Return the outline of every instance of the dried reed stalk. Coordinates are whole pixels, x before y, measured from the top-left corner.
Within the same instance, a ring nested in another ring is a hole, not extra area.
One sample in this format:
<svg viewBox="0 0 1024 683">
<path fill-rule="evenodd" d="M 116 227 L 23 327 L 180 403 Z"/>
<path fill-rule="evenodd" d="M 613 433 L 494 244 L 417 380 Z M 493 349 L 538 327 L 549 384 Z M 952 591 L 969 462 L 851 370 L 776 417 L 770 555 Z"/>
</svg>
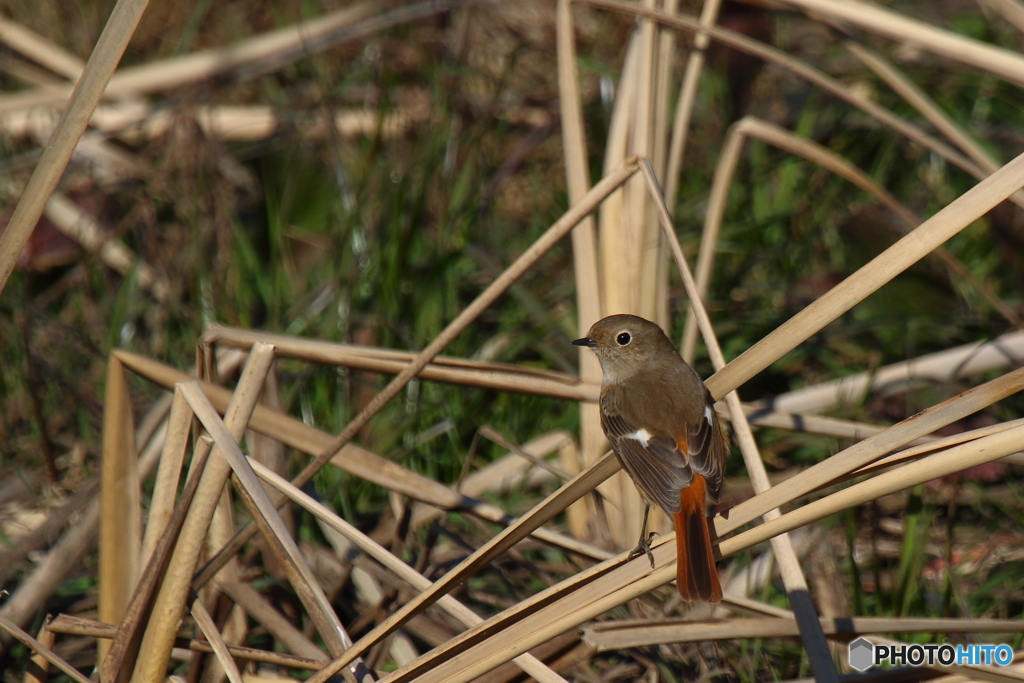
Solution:
<svg viewBox="0 0 1024 683">
<path fill-rule="evenodd" d="M 998 13 L 1003 18 L 1014 25 L 1019 31 L 1024 32 L 1024 5 L 1018 0 L 981 0 L 982 7 Z"/>
<path fill-rule="evenodd" d="M 200 480 L 190 511 L 184 521 L 170 564 L 167 568 L 153 606 L 151 619 L 145 631 L 132 677 L 133 681 L 151 680 L 164 674 L 176 634 L 177 624 L 183 609 L 200 551 L 215 508 L 230 471 L 229 463 L 214 450 Z M 232 401 L 227 410 L 225 420 L 236 441 L 240 440 L 254 408 L 273 357 L 272 347 L 256 344 L 250 354 Z M 334 640 L 335 647 L 341 647 L 340 641 Z"/>
<path fill-rule="evenodd" d="M 431 479 L 409 470 L 353 444 L 349 444 L 331 460 L 332 465 L 373 483 L 436 507 L 462 510 L 499 524 L 507 524 L 512 520 L 505 512 L 494 506 L 473 500 Z M 248 428 L 278 440 L 305 453 L 321 452 L 332 440 L 331 436 L 287 415 L 257 405 Z M 115 353 L 129 369 L 166 388 L 172 388 L 176 383 L 191 381 L 194 377 L 147 358 L 118 349 Z M 533 535 L 538 539 L 584 556 L 599 559 L 607 557 L 607 552 L 592 547 L 587 544 L 546 529 L 537 529 Z M 222 387 L 200 382 L 203 391 L 218 410 L 222 412 L 228 407 L 231 393 Z M 204 585 L 209 578 L 212 562 L 195 578 L 194 585 Z"/>
<path fill-rule="evenodd" d="M 365 2 L 312 20 L 250 38 L 224 48 L 205 50 L 155 63 L 122 69 L 113 75 L 104 93 L 106 97 L 113 98 L 151 93 L 193 83 L 292 51 L 313 41 L 350 27 L 371 17 L 381 8 L 379 3 Z M 0 104 L 0 112 L 49 105 L 60 106 L 69 96 L 71 89 L 65 86 L 51 86 L 13 95 Z"/>
<path fill-rule="evenodd" d="M 16 52 L 56 73 L 70 80 L 77 80 L 81 75 L 84 65 L 76 56 L 69 53 L 45 38 L 26 28 L 0 15 L 0 41 Z"/>
<path fill-rule="evenodd" d="M 802 642 L 817 683 L 838 682 L 837 674 L 813 606 L 810 602 L 807 582 L 789 536 L 779 535 L 770 539 L 785 587 L 796 614 Z M 657 209 L 662 229 L 679 271 L 690 302 L 690 309 L 694 314 L 714 367 L 718 372 L 725 366 L 726 361 L 686 260 L 673 229 L 671 218 L 653 170 L 648 161 L 643 158 L 641 168 L 648 190 Z M 734 389 L 726 395 L 734 433 L 755 492 L 762 493 L 770 489 L 771 485 L 750 426 L 744 414 L 738 394 Z M 765 513 L 763 519 L 767 521 L 781 516 L 779 510 L 775 509 Z"/>
<path fill-rule="evenodd" d="M 694 642 L 725 639 L 794 637 L 799 635 L 796 620 L 791 618 L 738 618 L 719 620 L 702 620 L 666 619 L 622 622 L 610 621 L 596 623 L 584 629 L 583 639 L 598 652 L 679 642 Z M 1019 633 L 1024 627 L 1019 620 L 993 619 L 914 618 L 887 618 L 853 617 L 838 619 L 821 619 L 821 629 L 828 635 L 839 635 L 851 639 L 856 636 L 883 633 L 967 633 Z"/>
<path fill-rule="evenodd" d="M 763 141 L 816 163 L 871 194 L 893 212 L 911 230 L 919 225 L 917 218 L 871 178 L 846 160 L 821 145 L 795 135 L 787 130 L 752 117 L 745 117 L 730 127 L 713 180 L 702 235 L 701 248 L 695 276 L 700 297 L 706 296 L 713 266 L 714 252 L 724 215 L 728 193 L 744 143 L 750 137 Z M 968 268 L 941 245 L 935 249 L 936 256 L 946 263 L 949 268 L 972 286 L 998 312 L 1014 326 L 1022 326 L 1021 317 L 1009 306 L 1003 303 L 986 284 L 977 279 Z M 693 323 L 693 311 L 689 309 L 683 337 L 681 355 L 692 360 L 696 344 L 696 328 Z"/>
<path fill-rule="evenodd" d="M 336 657 L 352 644 L 337 616 L 302 556 L 297 545 L 276 511 L 275 507 L 237 444 L 238 440 L 221 419 L 197 383 L 193 381 L 181 386 L 181 392 L 198 418 L 212 438 L 233 472 L 233 480 L 239 495 L 282 564 L 293 588 L 306 609 L 331 653 Z M 254 357 L 265 348 L 272 358 L 272 348 L 255 345 L 252 352 Z M 260 377 L 261 384 L 266 377 Z"/>
<path fill-rule="evenodd" d="M 972 414 L 1024 388 L 1024 368 L 1021 368 L 929 408 L 840 452 L 774 487 L 760 496 L 741 503 L 730 510 L 729 520 L 715 526 L 720 537 L 759 517 L 765 510 L 779 507 L 866 465 L 916 438 L 931 433 L 945 425 Z"/>
<path fill-rule="evenodd" d="M 204 606 L 201 599 L 197 598 L 192 602 L 191 614 L 197 625 L 206 637 L 212 648 L 218 662 L 231 683 L 243 683 L 242 676 L 229 652 L 226 644 L 222 638 L 216 624 Z"/>
<path fill-rule="evenodd" d="M 174 392 L 163 449 L 159 462 L 140 553 L 140 566 L 147 566 L 158 541 L 172 518 L 185 451 L 188 447 L 188 436 L 191 426 L 192 415 L 180 393 Z"/>
<path fill-rule="evenodd" d="M 1018 426 L 966 443 L 877 475 L 867 480 L 805 505 L 763 525 L 725 540 L 719 545 L 724 556 L 744 547 L 749 547 L 774 535 L 817 520 L 841 510 L 959 471 L 1000 458 L 1019 449 L 1020 439 L 1024 434 L 1024 426 Z"/>
<path fill-rule="evenodd" d="M 702 27 L 697 18 L 681 14 L 671 15 L 620 0 L 577 0 L 588 4 L 634 15 L 649 17 L 664 25 L 690 32 L 703 32 L 712 39 L 736 50 L 759 58 L 787 69 L 864 112 L 979 179 L 986 177 L 986 173 L 969 159 L 936 138 L 927 134 L 921 129 L 873 102 L 855 89 L 846 86 L 805 62 L 795 58 L 780 50 L 732 31 L 716 27 Z"/>
<path fill-rule="evenodd" d="M 184 488 L 171 517 L 158 540 L 138 582 L 124 617 L 117 626 L 109 651 L 98 667 L 101 683 L 112 683 L 129 680 L 134 666 L 144 632 L 145 621 L 150 615 L 150 610 L 161 580 L 170 562 L 179 534 L 203 475 L 214 442 L 206 435 L 198 439 L 194 450 Z"/>
<path fill-rule="evenodd" d="M 185 111 L 206 136 L 224 141 L 255 141 L 270 138 L 285 126 L 294 125 L 308 138 L 318 138 L 329 134 L 332 128 L 342 137 L 377 134 L 386 139 L 404 134 L 416 125 L 429 121 L 432 112 L 425 106 L 401 107 L 385 114 L 369 109 L 343 109 L 327 117 L 301 118 L 297 121 L 283 117 L 273 107 L 264 105 L 208 105 Z M 105 135 L 87 134 L 79 144 L 78 151 L 87 151 L 87 144 L 107 157 L 124 162 L 125 154 L 113 154 L 118 148 L 102 142 L 108 135 L 116 135 L 119 139 L 134 143 L 164 136 L 182 120 L 183 111 L 151 107 L 141 101 L 98 106 L 90 121 L 90 125 Z M 0 129 L 13 136 L 23 136 L 51 126 L 57 115 L 52 110 L 32 108 L 0 113 Z M 131 166 L 134 173 L 143 174 L 147 171 L 133 158 Z"/>
<path fill-rule="evenodd" d="M 42 654 L 38 653 L 31 657 L 29 665 L 26 669 L 23 681 L 26 683 L 45 683 L 50 663 Z M 57 634 L 49 629 L 49 625 L 52 619 L 52 615 L 47 615 L 41 627 L 37 636 L 37 640 L 41 646 L 52 650 Z"/>
<path fill-rule="evenodd" d="M 52 623 L 51 631 L 58 633 L 108 639 L 113 638 L 118 631 L 118 627 L 110 624 L 80 617 L 61 614 Z M 259 662 L 264 662 L 282 667 L 313 670 L 319 669 L 321 664 L 315 660 L 274 652 L 270 652 L 253 648 L 233 646 L 228 645 L 228 650 L 233 657 Z M 183 642 L 179 639 L 176 644 L 196 652 L 213 653 L 211 645 L 204 640 L 191 639 Z"/>
<path fill-rule="evenodd" d="M 310 679 L 310 683 L 323 683 L 332 675 L 344 667 L 368 648 L 398 628 L 410 618 L 430 605 L 530 533 L 620 469 L 617 460 L 610 452 L 600 461 L 586 470 L 482 546 L 432 585 L 430 589 L 422 592 L 388 617 L 369 633 L 354 644 L 346 654 L 336 659 Z"/>
<path fill-rule="evenodd" d="M 99 602 L 98 613 L 101 620 L 111 623 L 119 622 L 124 614 L 139 576 L 142 515 L 139 487 L 138 459 L 130 397 L 123 366 L 117 359 L 112 357 L 108 364 L 104 410 L 99 551 Z M 106 655 L 109 643 L 100 641 L 98 658 L 100 662 Z"/>
<path fill-rule="evenodd" d="M 844 313 L 928 253 L 994 207 L 1024 185 L 1024 153 L 955 200 L 857 271 L 745 352 L 706 382 L 713 395 L 721 395 L 738 386 Z"/>
<path fill-rule="evenodd" d="M 1024 363 L 1024 332 L 1014 331 L 987 342 L 974 342 L 883 367 L 874 371 L 864 372 L 785 393 L 766 401 L 753 402 L 750 407 L 772 408 L 779 411 L 812 412 L 827 411 L 841 405 L 855 404 L 871 391 L 897 386 L 911 385 L 916 382 L 946 383 L 1001 368 Z"/>
<path fill-rule="evenodd" d="M 841 2 L 834 0 L 782 0 L 784 4 L 802 9 L 805 13 L 812 14 L 820 21 L 832 20 L 864 29 L 874 34 L 913 44 L 931 52 L 1002 78 L 1018 85 L 1024 85 L 1024 56 L 965 36 L 946 31 L 884 8 L 848 0 Z"/>
<path fill-rule="evenodd" d="M 98 530 L 100 503 L 93 495 L 79 519 L 72 524 L 44 557 L 35 562 L 34 568 L 28 576 L 22 578 L 18 586 L 0 606 L 0 614 L 17 624 L 24 625 L 35 615 L 57 588 L 68 572 L 78 566 L 82 557 L 92 545 Z M 145 478 L 155 465 L 161 444 L 159 440 L 160 430 L 153 428 L 153 419 L 144 420 L 135 437 L 136 443 L 148 443 L 142 454 L 138 467 L 140 477 Z M 157 402 L 149 417 L 161 413 L 161 402 Z M 98 488 L 93 488 L 93 494 L 98 493 Z"/>
<path fill-rule="evenodd" d="M 674 549 L 665 537 L 654 549 L 656 569 L 649 571 L 645 562 L 634 561 L 607 571 L 607 563 L 588 571 L 592 577 L 604 568 L 605 572 L 587 583 L 587 590 L 564 594 L 564 584 L 579 585 L 573 579 L 551 588 L 486 622 L 478 628 L 461 636 L 461 640 L 476 639 L 476 645 L 455 659 L 445 660 L 442 653 L 428 653 L 413 667 L 400 670 L 382 680 L 390 683 L 413 680 L 423 683 L 434 681 L 453 683 L 470 680 L 508 659 L 512 654 L 605 612 L 672 580 L 675 570 L 672 560 Z M 1001 457 L 1018 446 L 1024 427 L 1018 427 L 949 450 L 884 474 L 794 511 L 721 543 L 720 550 L 726 556 L 837 511 L 957 470 Z M 1006 681 L 1015 679 L 1002 672 L 985 666 L 984 673 Z M 480 632 L 494 633 L 500 630 L 500 638 L 480 639 Z M 538 611 L 529 611 L 538 604 L 543 605 Z M 561 593 L 565 596 L 554 600 L 553 596 Z"/>
<path fill-rule="evenodd" d="M 368 555 L 379 562 L 394 574 L 417 590 L 424 591 L 431 587 L 431 582 L 357 529 L 303 492 L 257 463 L 253 463 L 253 468 L 258 475 L 332 528 Z M 482 622 L 481 618 L 449 595 L 445 595 L 437 600 L 437 606 L 443 609 L 466 627 L 472 627 Z M 525 654 L 514 659 L 524 672 L 543 682 L 554 683 L 564 680 L 531 655 Z"/>
<path fill-rule="evenodd" d="M 559 0 L 556 9 L 556 31 L 559 98 L 569 201 L 574 204 L 582 200 L 591 184 L 583 119 L 576 68 L 575 31 L 573 24 L 570 0 Z M 577 303 L 577 332 L 580 337 L 585 336 L 590 324 L 602 317 L 603 306 L 601 302 L 602 284 L 599 279 L 596 222 L 592 216 L 587 216 L 572 233 L 573 256 Z M 580 402 L 580 445 L 583 463 L 592 462 L 605 447 L 605 438 L 601 428 L 599 410 L 595 403 Z M 585 384 L 600 385 L 601 371 L 596 356 L 582 347 L 578 353 L 579 377 Z M 581 515 L 593 519 L 597 508 L 583 501 L 572 506 L 568 512 L 573 521 L 573 533 L 582 538 L 588 538 L 591 530 L 580 524 Z"/>
<path fill-rule="evenodd" d="M 696 99 L 696 94 L 705 61 L 705 54 L 710 42 L 706 32 L 698 29 L 693 38 L 693 46 L 688 57 L 685 71 L 681 84 L 671 136 L 667 167 L 664 176 L 664 183 L 666 202 L 671 211 L 675 206 L 691 116 Z M 716 22 L 722 0 L 705 0 L 702 7 L 699 23 L 701 27 L 712 27 Z M 671 14 L 675 14 L 675 9 L 666 6 L 666 11 Z"/>
<path fill-rule="evenodd" d="M 90 683 L 89 679 L 83 675 L 58 656 L 54 652 L 17 626 L 0 613 L 0 628 L 25 645 L 34 652 L 46 659 L 49 663 L 55 666 L 77 683 Z"/>
<path fill-rule="evenodd" d="M 4 288 L 21 252 L 68 163 L 78 140 L 87 127 L 89 120 L 147 5 L 149 0 L 118 0 L 79 80 L 68 92 L 70 99 L 14 211 L 0 240 L 0 292 Z"/>
</svg>

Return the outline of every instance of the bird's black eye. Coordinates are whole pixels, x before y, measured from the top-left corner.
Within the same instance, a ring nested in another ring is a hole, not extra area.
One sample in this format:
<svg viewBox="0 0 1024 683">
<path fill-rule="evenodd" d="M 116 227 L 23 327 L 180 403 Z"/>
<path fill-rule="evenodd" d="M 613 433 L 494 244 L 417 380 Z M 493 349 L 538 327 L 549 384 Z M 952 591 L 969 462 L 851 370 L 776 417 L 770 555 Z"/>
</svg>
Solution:
<svg viewBox="0 0 1024 683">
<path fill-rule="evenodd" d="M 629 332 L 623 331 L 618 334 L 616 338 L 617 343 L 621 346 L 626 346 L 631 342 L 632 338 Z"/>
</svg>

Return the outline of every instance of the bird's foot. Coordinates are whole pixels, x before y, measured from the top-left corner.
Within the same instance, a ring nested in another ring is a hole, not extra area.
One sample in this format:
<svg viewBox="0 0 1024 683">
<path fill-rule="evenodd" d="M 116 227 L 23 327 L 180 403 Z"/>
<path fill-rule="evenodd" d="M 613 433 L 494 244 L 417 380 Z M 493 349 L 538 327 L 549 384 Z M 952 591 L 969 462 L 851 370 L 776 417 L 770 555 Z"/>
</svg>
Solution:
<svg viewBox="0 0 1024 683">
<path fill-rule="evenodd" d="M 659 535 L 655 532 L 651 532 L 647 537 L 641 536 L 636 547 L 629 553 L 628 560 L 631 560 L 638 556 L 646 554 L 649 560 L 652 569 L 654 569 L 655 564 L 650 543 L 652 539 Z"/>
</svg>

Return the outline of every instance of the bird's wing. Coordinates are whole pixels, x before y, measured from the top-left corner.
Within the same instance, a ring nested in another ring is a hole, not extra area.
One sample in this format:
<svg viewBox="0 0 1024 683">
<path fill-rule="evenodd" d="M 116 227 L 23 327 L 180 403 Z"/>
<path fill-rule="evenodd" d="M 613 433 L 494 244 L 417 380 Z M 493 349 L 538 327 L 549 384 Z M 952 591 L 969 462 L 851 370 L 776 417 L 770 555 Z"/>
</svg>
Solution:
<svg viewBox="0 0 1024 683">
<path fill-rule="evenodd" d="M 718 501 L 724 477 L 724 469 L 729 451 L 728 439 L 720 420 L 713 408 L 714 401 L 710 394 L 706 392 L 706 405 L 702 419 L 690 423 L 688 433 L 682 436 L 685 440 L 690 465 L 694 471 L 706 479 L 709 499 L 714 502 Z"/>
<path fill-rule="evenodd" d="M 621 463 L 633 480 L 653 501 L 670 514 L 679 512 L 681 508 L 680 491 L 692 483 L 692 471 L 686 455 L 680 448 L 676 440 L 669 436 L 651 434 L 633 424 L 606 402 L 602 400 L 601 421 L 602 427 Z"/>
</svg>

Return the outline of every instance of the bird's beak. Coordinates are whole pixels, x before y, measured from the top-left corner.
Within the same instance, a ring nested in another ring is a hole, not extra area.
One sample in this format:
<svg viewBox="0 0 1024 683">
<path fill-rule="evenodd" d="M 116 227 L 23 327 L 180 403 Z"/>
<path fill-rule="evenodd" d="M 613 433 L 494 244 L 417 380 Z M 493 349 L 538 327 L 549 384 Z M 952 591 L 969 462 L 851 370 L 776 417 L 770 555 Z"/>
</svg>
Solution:
<svg viewBox="0 0 1024 683">
<path fill-rule="evenodd" d="M 585 338 L 578 339 L 571 342 L 573 345 L 590 347 L 592 348 L 598 345 L 596 341 L 590 337 L 583 337 Z"/>
</svg>

